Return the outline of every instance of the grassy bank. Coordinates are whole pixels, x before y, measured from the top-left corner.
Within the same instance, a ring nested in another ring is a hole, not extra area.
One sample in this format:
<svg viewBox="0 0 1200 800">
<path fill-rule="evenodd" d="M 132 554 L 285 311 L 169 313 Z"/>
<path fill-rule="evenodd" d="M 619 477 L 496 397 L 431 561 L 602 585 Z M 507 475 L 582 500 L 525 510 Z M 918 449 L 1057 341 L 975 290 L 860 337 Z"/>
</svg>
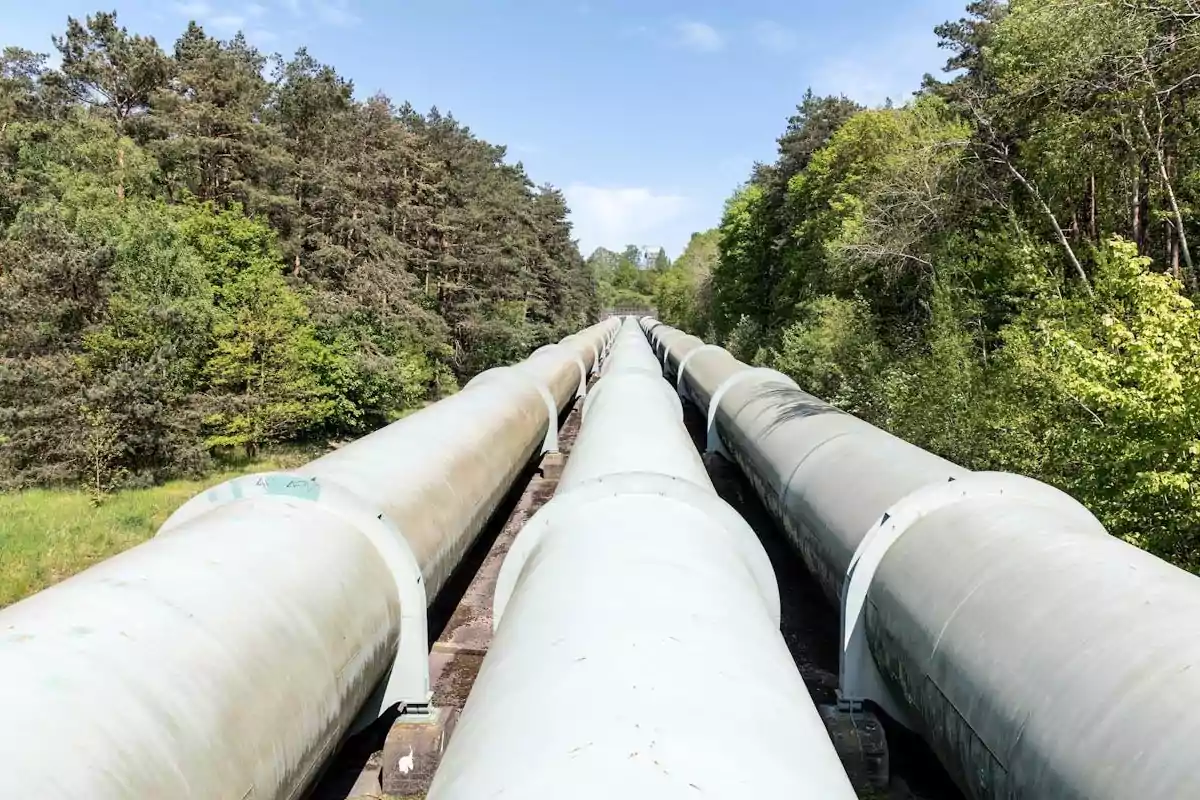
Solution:
<svg viewBox="0 0 1200 800">
<path fill-rule="evenodd" d="M 175 509 L 200 491 L 241 474 L 297 467 L 314 457 L 312 452 L 289 451 L 267 455 L 255 461 L 235 465 L 197 481 L 174 481 L 157 487 L 119 491 L 97 504 L 86 491 L 71 489 L 36 489 L 0 495 L 0 607 L 6 606 L 150 538 Z"/>
</svg>

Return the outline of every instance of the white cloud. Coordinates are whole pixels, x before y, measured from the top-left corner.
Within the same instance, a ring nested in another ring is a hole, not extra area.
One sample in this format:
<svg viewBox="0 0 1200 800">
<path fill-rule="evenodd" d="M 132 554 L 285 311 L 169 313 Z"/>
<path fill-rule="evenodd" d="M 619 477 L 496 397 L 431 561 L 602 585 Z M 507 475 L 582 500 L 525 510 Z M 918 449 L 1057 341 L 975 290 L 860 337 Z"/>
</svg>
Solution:
<svg viewBox="0 0 1200 800">
<path fill-rule="evenodd" d="M 219 14 L 208 19 L 207 22 L 210 26 L 225 32 L 234 32 L 244 28 L 246 20 L 244 16 L 233 14 Z"/>
<path fill-rule="evenodd" d="M 341 27 L 350 27 L 358 24 L 362 20 L 351 10 L 349 0 L 312 0 L 313 10 L 319 19 L 329 24 Z"/>
<path fill-rule="evenodd" d="M 721 33 L 710 25 L 697 21 L 687 21 L 676 24 L 675 29 L 675 41 L 679 45 L 698 52 L 709 53 L 717 52 L 725 48 L 725 40 Z"/>
<path fill-rule="evenodd" d="M 179 14 L 197 22 L 214 31 L 219 36 L 228 36 L 238 31 L 245 31 L 248 22 L 252 19 L 258 19 L 266 15 L 267 9 L 259 3 L 252 2 L 241 7 L 242 13 L 236 13 L 223 9 L 218 9 L 211 4 L 202 0 L 191 0 L 187 2 L 174 3 L 174 8 Z M 265 43 L 278 37 L 273 33 L 260 27 L 246 34 L 252 40 Z"/>
<path fill-rule="evenodd" d="M 754 40 L 760 47 L 772 53 L 779 54 L 785 54 L 794 51 L 798 44 L 798 38 L 794 31 L 776 22 L 768 20 L 762 20 L 755 23 L 752 28 L 751 33 Z"/>
<path fill-rule="evenodd" d="M 585 256 L 600 246 L 618 250 L 630 243 L 672 246 L 677 235 L 671 228 L 689 208 L 688 198 L 676 194 L 659 192 L 645 187 L 623 188 L 606 188 L 577 183 L 571 185 L 564 190 L 570 209 L 575 235 Z"/>
<path fill-rule="evenodd" d="M 175 10 L 181 15 L 194 20 L 201 20 L 208 17 L 212 12 L 212 7 L 207 3 L 200 0 L 193 0 L 189 2 L 174 3 Z"/>
<path fill-rule="evenodd" d="M 314 18 L 320 22 L 339 27 L 351 27 L 360 23 L 361 19 L 356 10 L 357 0 L 275 0 L 278 6 L 293 16 Z M 252 8 L 259 4 L 253 4 L 246 12 L 252 16 L 257 16 Z"/>
<path fill-rule="evenodd" d="M 888 40 L 874 43 L 869 47 L 862 47 L 820 64 L 807 80 L 817 94 L 844 94 L 852 99 L 869 106 L 880 106 L 889 98 L 898 105 L 905 103 L 920 86 L 920 81 L 925 72 L 936 72 L 945 59 L 944 53 L 938 49 L 936 37 L 927 29 L 899 32 Z"/>
</svg>

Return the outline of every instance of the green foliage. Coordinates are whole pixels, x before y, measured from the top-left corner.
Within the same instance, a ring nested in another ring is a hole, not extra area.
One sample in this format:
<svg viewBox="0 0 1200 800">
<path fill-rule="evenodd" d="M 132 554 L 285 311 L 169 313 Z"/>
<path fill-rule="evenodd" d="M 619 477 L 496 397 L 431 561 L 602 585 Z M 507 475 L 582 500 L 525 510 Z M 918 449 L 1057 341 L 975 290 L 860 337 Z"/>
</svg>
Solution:
<svg viewBox="0 0 1200 800">
<path fill-rule="evenodd" d="M 761 328 L 769 327 L 773 321 L 771 312 L 775 263 L 765 234 L 769 212 L 765 190 L 752 183 L 742 188 L 727 202 L 719 231 L 720 262 L 712 273 L 713 310 L 711 315 L 717 337 L 723 339 L 732 334 L 734 327 L 745 321 Z"/>
<path fill-rule="evenodd" d="M 204 207 L 184 224 L 184 235 L 208 267 L 209 279 L 215 287 L 211 353 L 203 369 L 212 408 L 206 410 L 207 448 L 241 447 L 252 454 L 265 444 L 292 439 L 317 428 L 332 414 L 335 404 L 330 388 L 322 383 L 319 369 L 334 356 L 315 338 L 303 300 L 285 282 L 273 232 L 264 223 L 247 218 L 236 208 L 218 213 Z"/>
<path fill-rule="evenodd" d="M 808 391 L 849 412 L 866 417 L 872 417 L 875 403 L 875 379 L 885 364 L 884 350 L 877 338 L 869 309 L 863 301 L 826 296 L 805 304 L 800 311 L 799 320 L 783 332 L 779 348 L 767 357 L 771 366 L 791 376 Z"/>
<path fill-rule="evenodd" d="M 694 234 L 684 252 L 675 263 L 659 273 L 655 289 L 654 301 L 659 319 L 668 324 L 703 335 L 707 334 L 711 326 L 708 313 L 712 273 L 718 262 L 719 252 L 719 231 L 715 230 Z"/>
<path fill-rule="evenodd" d="M 1200 108 L 1191 96 L 1200 65 L 1194 9 L 1184 2 L 1141 3 L 1112 0 L 973 0 L 963 19 L 937 27 L 954 76 L 943 82 L 928 77 L 920 96 L 903 107 L 862 110 L 839 98 L 806 96 L 782 138 L 776 163 L 760 166 L 726 204 L 709 291 L 695 290 L 674 267 L 660 278 L 658 296 L 666 318 L 698 332 L 709 319 L 716 335 L 740 358 L 776 367 L 841 407 L 971 469 L 1000 469 L 1031 475 L 1067 490 L 1094 511 L 1111 532 L 1189 569 L 1200 570 L 1197 503 L 1200 469 L 1200 313 L 1192 306 L 1200 285 L 1191 250 L 1200 230 L 1194 211 L 1200 203 Z"/>
<path fill-rule="evenodd" d="M 93 244 L 107 257 L 108 298 L 103 317 L 82 336 L 79 362 L 85 386 L 85 408 L 92 408 L 115 432 L 111 443 L 120 450 L 110 463 L 115 472 L 153 481 L 179 468 L 190 472 L 202 466 L 205 458 L 196 445 L 197 429 L 193 403 L 210 346 L 213 294 L 201 256 L 189 246 L 181 230 L 178 212 L 154 201 L 129 201 L 104 209 L 80 209 L 76 222 L 100 239 Z"/>
<path fill-rule="evenodd" d="M 296 468 L 316 455 L 310 451 L 274 451 L 255 461 L 223 465 L 221 470 L 200 480 L 174 480 L 157 487 L 114 490 L 99 498 L 88 484 L 84 489 L 42 488 L 0 493 L 0 608 L 65 579 L 105 559 L 148 540 L 181 504 L 208 488 L 243 474 Z"/>
<path fill-rule="evenodd" d="M 1194 569 L 1200 567 L 1200 506 L 1195 488 L 1200 478 L 1200 436 L 1195 413 L 1200 404 L 1200 315 L 1174 278 L 1149 271 L 1150 259 L 1138 256 L 1135 245 L 1116 238 L 1102 248 L 1097 260 L 1095 304 L 1053 295 L 1032 306 L 1005 330 L 1004 378 L 1016 391 L 1029 390 L 1033 407 L 1027 411 L 1054 447 L 1042 456 L 1040 471 L 1093 509 L 1114 532 L 1162 556 Z"/>
<path fill-rule="evenodd" d="M 670 261 L 661 249 L 652 255 L 635 245 L 628 245 L 620 255 L 604 248 L 598 248 L 588 259 L 587 268 L 596 281 L 600 303 L 607 308 L 653 309 L 657 287 L 670 266 Z"/>
<path fill-rule="evenodd" d="M 725 347 L 738 359 L 749 363 L 762 364 L 769 358 L 769 350 L 763 346 L 764 329 L 757 321 L 749 316 L 743 315 L 731 330 L 726 342 Z"/>
<path fill-rule="evenodd" d="M 240 35 L 223 42 L 191 23 L 167 53 L 155 41 L 120 28 L 114 13 L 100 13 L 69 22 L 55 42 L 61 68 L 49 70 L 45 56 L 12 47 L 0 55 L 0 486 L 81 482 L 99 497 L 122 484 L 145 484 L 206 469 L 213 455 L 255 451 L 269 443 L 361 435 L 451 390 L 478 371 L 512 361 L 589 323 L 599 311 L 596 284 L 572 239 L 565 198 L 551 186 L 534 187 L 521 167 L 506 163 L 504 148 L 482 141 L 451 116 L 396 106 L 383 95 L 358 102 L 352 84 L 302 50 L 290 59 L 270 62 Z M 657 272 L 645 271 L 637 248 L 634 274 L 623 274 L 627 292 L 650 294 Z"/>
</svg>

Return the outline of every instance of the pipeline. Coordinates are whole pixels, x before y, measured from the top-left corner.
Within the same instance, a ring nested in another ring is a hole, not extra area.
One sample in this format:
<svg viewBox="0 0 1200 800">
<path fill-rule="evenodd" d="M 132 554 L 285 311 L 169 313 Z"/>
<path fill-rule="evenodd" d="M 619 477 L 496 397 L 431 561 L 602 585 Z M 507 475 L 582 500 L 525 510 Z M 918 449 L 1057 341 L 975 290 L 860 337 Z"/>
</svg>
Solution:
<svg viewBox="0 0 1200 800">
<path fill-rule="evenodd" d="M 772 568 L 752 529 L 716 494 L 682 421 L 681 401 L 661 379 L 658 364 L 633 319 L 624 322 L 600 379 L 587 396 L 582 426 L 555 495 L 520 532 L 501 569 L 493 607 L 496 635 L 429 793 L 430 800 L 471 800 L 500 796 L 534 800 L 629 798 L 635 800 L 708 797 L 848 800 L 855 795 L 779 631 L 779 598 Z"/>
<path fill-rule="evenodd" d="M 429 703 L 427 608 L 538 448 L 552 443 L 560 411 L 571 402 L 616 332 L 611 320 L 545 349 L 516 367 L 484 374 L 451 397 L 290 473 L 273 473 L 236 479 L 191 499 L 164 524 L 155 538 L 0 612 L 0 798 L 297 798 L 348 732 L 398 703 L 405 712 L 421 713 Z"/>
<path fill-rule="evenodd" d="M 1200 796 L 1200 771 L 1196 770 L 1200 721 L 1189 711 L 1200 698 L 1200 579 L 1110 535 L 1088 511 L 1059 490 L 1018 475 L 968 471 L 840 411 L 801 391 L 790 378 L 772 370 L 752 369 L 728 353 L 651 319 L 641 320 L 678 391 L 707 415 L 710 446 L 736 461 L 842 616 L 840 702 L 849 707 L 868 701 L 923 735 L 962 789 L 975 798 L 1044 798 L 1048 800 L 1171 800 Z"/>
</svg>

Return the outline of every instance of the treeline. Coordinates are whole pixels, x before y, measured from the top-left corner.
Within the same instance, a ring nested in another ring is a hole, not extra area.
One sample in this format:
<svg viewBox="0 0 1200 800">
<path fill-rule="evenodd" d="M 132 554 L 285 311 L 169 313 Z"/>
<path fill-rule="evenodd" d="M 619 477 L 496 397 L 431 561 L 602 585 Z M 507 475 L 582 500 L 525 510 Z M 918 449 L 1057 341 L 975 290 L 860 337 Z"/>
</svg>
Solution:
<svg viewBox="0 0 1200 800">
<path fill-rule="evenodd" d="M 759 166 L 728 203 L 717 237 L 718 257 L 710 275 L 681 276 L 675 302 L 658 304 L 663 317 L 724 342 L 742 358 L 782 369 L 809 390 L 916 443 L 974 469 L 1008 470 L 1040 478 L 1079 497 L 1116 534 L 1190 569 L 1200 568 L 1200 316 L 1197 310 L 1200 171 L 1200 16 L 1186 0 L 982 0 L 969 4 L 966 17 L 936 29 L 950 56 L 947 79 L 930 78 L 903 107 L 864 109 L 843 97 L 806 96 L 780 138 L 777 161 Z"/>
<path fill-rule="evenodd" d="M 383 95 L 357 101 L 351 83 L 301 50 L 291 60 L 264 56 L 240 37 L 218 41 L 192 22 L 170 51 L 119 26 L 115 14 L 100 13 L 69 25 L 53 42 L 62 65 L 48 69 L 46 56 L 8 47 L 0 60 L 0 486 L 84 481 L 97 490 L 202 470 L 214 455 L 249 452 L 275 442 L 361 435 L 446 392 L 482 369 L 513 360 L 590 322 L 598 310 L 594 283 L 571 237 L 564 197 L 551 187 L 534 187 L 521 166 L 505 163 L 505 149 L 481 140 L 450 116 L 395 105 Z"/>
<path fill-rule="evenodd" d="M 652 250 L 629 244 L 620 254 L 602 247 L 597 248 L 587 260 L 589 271 L 596 282 L 599 301 L 604 308 L 649 309 L 653 307 L 654 297 L 659 277 L 671 267 L 670 260 L 663 249 Z"/>
</svg>

